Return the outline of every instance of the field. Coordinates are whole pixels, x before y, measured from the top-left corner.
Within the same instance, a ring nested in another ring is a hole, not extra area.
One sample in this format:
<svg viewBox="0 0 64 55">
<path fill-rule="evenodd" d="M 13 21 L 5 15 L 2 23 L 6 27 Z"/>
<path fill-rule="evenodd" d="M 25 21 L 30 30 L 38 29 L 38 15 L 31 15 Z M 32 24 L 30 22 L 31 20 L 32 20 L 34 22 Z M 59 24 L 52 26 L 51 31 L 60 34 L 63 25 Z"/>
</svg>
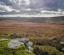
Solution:
<svg viewBox="0 0 64 55">
<path fill-rule="evenodd" d="M 62 24 L 57 24 L 49 23 L 45 23 L 31 22 L 24 21 L 18 20 L 9 20 L 5 19 L 7 20 L 1 20 L 0 23 L 0 38 L 9 38 L 9 39 L 13 38 L 17 38 L 28 37 L 34 44 L 34 46 L 33 46 L 36 51 L 37 47 L 40 49 L 42 48 L 41 52 L 42 51 L 43 52 L 47 52 L 50 54 L 48 55 L 52 55 L 52 53 L 55 55 L 55 54 L 58 55 L 64 55 L 64 50 L 61 49 L 64 48 L 64 44 L 59 43 L 62 42 L 64 42 L 64 25 Z M 15 32 L 17 36 L 13 37 L 13 35 Z M 26 55 L 34 55 L 34 53 L 30 54 L 29 53 Z M 12 52 L 11 55 L 13 55 Z M 53 52 L 56 51 L 58 52 Z M 22 54 L 24 55 L 24 53 Z"/>
<path fill-rule="evenodd" d="M 23 34 L 28 36 L 31 35 L 32 36 L 41 38 L 42 36 L 43 38 L 50 37 L 54 38 L 57 37 L 55 38 L 59 37 L 64 36 L 64 25 L 58 24 L 52 24 L 44 23 L 40 23 L 28 22 L 24 22 L 16 20 L 2 20 L 4 21 L 0 21 L 0 33 L 16 33 Z"/>
</svg>

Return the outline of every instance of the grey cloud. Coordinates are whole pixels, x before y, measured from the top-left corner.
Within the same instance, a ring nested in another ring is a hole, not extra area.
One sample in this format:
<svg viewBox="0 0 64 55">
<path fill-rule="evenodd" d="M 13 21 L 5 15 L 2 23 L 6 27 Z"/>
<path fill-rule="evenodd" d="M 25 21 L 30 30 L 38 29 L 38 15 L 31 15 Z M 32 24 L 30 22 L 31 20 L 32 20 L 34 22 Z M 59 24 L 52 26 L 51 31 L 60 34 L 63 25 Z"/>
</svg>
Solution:
<svg viewBox="0 0 64 55">
<path fill-rule="evenodd" d="M 47 9 L 55 10 L 58 9 L 64 9 L 64 0 L 30 0 L 31 2 L 32 3 L 28 6 L 24 6 L 25 8 L 38 9 L 42 8 Z M 5 5 L 7 7 L 11 7 L 11 8 L 16 10 L 16 9 L 20 10 L 24 7 L 22 6 L 20 6 L 19 8 L 18 3 L 14 3 L 13 1 L 7 0 L 0 0 L 0 5 L 4 6 Z M 0 8 L 1 10 L 1 6 Z M 4 9 L 3 7 L 2 9 Z"/>
</svg>

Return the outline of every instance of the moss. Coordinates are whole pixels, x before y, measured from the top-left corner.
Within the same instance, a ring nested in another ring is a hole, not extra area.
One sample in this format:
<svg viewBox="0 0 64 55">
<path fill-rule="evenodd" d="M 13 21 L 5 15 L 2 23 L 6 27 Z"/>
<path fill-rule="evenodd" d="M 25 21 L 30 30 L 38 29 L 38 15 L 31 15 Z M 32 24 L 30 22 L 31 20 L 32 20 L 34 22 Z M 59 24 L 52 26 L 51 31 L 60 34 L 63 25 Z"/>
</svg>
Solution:
<svg viewBox="0 0 64 55">
<path fill-rule="evenodd" d="M 2 48 L 4 48 L 8 46 L 8 41 L 6 40 L 2 41 L 0 41 L 0 48 L 4 47 Z"/>
</svg>

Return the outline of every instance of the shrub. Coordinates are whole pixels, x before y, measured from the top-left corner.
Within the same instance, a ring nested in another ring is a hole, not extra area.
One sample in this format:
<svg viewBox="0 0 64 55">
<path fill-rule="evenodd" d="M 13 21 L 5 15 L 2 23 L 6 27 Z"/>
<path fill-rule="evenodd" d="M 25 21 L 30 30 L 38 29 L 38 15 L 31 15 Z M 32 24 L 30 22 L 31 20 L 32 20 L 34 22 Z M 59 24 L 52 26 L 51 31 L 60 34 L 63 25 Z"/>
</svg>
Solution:
<svg viewBox="0 0 64 55">
<path fill-rule="evenodd" d="M 38 49 L 42 51 L 40 52 L 46 53 L 46 52 L 50 55 L 64 55 L 63 53 L 58 50 L 54 47 L 48 46 L 37 46 L 34 48 L 38 47 L 36 48 L 40 48 Z"/>
</svg>

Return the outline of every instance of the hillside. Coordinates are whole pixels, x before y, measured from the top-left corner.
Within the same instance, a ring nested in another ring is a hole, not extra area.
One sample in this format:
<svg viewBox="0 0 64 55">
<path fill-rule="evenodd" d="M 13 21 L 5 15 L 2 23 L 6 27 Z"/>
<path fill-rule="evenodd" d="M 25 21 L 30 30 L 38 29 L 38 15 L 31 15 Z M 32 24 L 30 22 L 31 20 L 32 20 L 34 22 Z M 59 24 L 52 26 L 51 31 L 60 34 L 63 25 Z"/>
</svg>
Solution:
<svg viewBox="0 0 64 55">
<path fill-rule="evenodd" d="M 64 16 L 61 16 L 57 17 L 0 17 L 0 21 L 7 20 L 15 20 L 13 21 L 17 20 L 15 21 L 21 21 L 22 23 L 22 21 L 26 22 L 30 22 L 39 23 L 47 23 L 60 24 L 64 24 Z"/>
</svg>

